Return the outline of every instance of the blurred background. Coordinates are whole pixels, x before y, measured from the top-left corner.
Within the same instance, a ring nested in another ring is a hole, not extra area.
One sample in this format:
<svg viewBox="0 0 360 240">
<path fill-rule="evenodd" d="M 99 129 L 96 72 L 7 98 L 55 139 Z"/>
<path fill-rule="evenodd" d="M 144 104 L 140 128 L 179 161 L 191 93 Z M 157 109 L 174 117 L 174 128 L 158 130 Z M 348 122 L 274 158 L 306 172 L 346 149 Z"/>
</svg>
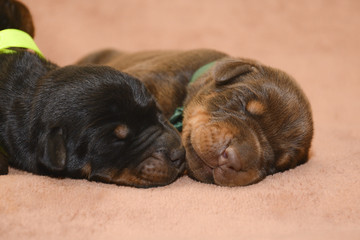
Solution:
<svg viewBox="0 0 360 240">
<path fill-rule="evenodd" d="M 211 48 L 226 52 L 230 55 L 257 59 L 265 64 L 282 69 L 295 77 L 311 99 L 316 97 L 316 101 L 312 101 L 314 110 L 325 114 L 315 114 L 315 119 L 326 120 L 330 117 L 338 121 L 344 121 L 349 124 L 358 124 L 359 119 L 352 117 L 354 107 L 360 111 L 360 101 L 352 101 L 352 107 L 348 108 L 340 101 L 332 100 L 346 97 L 352 99 L 358 95 L 360 88 L 359 72 L 360 40 L 360 1 L 354 0 L 255 0 L 130 0 L 23 0 L 32 12 L 36 27 L 35 40 L 49 60 L 63 66 L 74 62 L 92 51 L 105 48 L 114 48 L 124 51 L 132 51 L 162 49 L 178 49 Z M 338 84 L 347 86 L 346 93 L 337 91 Z M 342 108 L 341 114 L 333 110 Z M 342 76 L 347 73 L 346 79 Z"/>
</svg>

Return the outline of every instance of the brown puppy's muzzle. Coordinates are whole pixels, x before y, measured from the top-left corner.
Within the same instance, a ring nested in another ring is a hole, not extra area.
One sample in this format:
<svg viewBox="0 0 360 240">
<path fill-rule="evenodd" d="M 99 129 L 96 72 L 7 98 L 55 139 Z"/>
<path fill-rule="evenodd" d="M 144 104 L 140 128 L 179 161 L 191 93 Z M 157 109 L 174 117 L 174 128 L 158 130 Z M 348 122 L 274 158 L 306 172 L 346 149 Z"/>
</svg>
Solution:
<svg viewBox="0 0 360 240">
<path fill-rule="evenodd" d="M 261 169 L 261 157 L 262 153 L 259 141 L 254 133 L 245 126 L 239 127 L 242 123 L 238 123 L 236 127 L 225 121 L 220 121 L 212 122 L 211 117 L 204 112 L 200 111 L 194 111 L 198 114 L 190 116 L 184 128 L 183 135 L 183 142 L 185 143 L 186 153 L 189 175 L 200 181 L 226 186 L 232 186 L 247 185 L 261 180 L 264 176 L 258 169 Z M 199 114 L 201 112 L 204 114 Z"/>
<path fill-rule="evenodd" d="M 253 183 L 261 179 L 262 176 L 258 170 L 253 166 L 260 162 L 260 154 L 258 153 L 256 145 L 252 145 L 251 142 L 245 142 L 239 143 L 235 140 L 222 154 L 219 159 L 219 166 L 213 170 L 214 182 L 219 185 L 229 186 L 233 186 L 246 185 Z"/>
</svg>

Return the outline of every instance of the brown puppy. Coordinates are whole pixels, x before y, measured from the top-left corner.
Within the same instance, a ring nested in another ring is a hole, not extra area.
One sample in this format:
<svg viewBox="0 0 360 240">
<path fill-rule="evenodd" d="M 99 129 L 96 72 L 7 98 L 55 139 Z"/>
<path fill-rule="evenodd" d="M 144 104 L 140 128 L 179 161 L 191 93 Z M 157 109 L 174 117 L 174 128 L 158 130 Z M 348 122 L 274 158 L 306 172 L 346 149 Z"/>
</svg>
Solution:
<svg viewBox="0 0 360 240">
<path fill-rule="evenodd" d="M 188 96 L 185 102 L 184 127 L 182 138 L 187 152 L 186 156 L 190 175 L 201 181 L 229 186 L 245 185 L 257 182 L 263 179 L 266 175 L 292 168 L 307 161 L 313 132 L 312 116 L 309 103 L 302 91 L 290 76 L 279 70 L 271 68 L 249 60 L 228 58 L 220 61 L 209 71 L 194 83 L 189 86 Z"/>
<path fill-rule="evenodd" d="M 106 50 L 89 55 L 78 62 L 84 64 L 88 63 L 109 65 L 139 78 L 155 97 L 166 116 L 170 117 L 175 109 L 183 103 L 185 108 L 184 115 L 182 139 L 186 150 L 188 173 L 191 177 L 203 182 L 227 186 L 235 186 L 252 184 L 261 180 L 267 175 L 292 168 L 307 161 L 313 133 L 312 115 L 309 102 L 300 88 L 290 76 L 279 70 L 261 64 L 253 60 L 232 58 L 223 53 L 211 50 L 175 51 L 157 51 L 126 54 L 110 50 Z M 197 69 L 204 65 L 214 61 L 216 62 L 194 82 L 188 85 L 190 79 Z"/>
</svg>

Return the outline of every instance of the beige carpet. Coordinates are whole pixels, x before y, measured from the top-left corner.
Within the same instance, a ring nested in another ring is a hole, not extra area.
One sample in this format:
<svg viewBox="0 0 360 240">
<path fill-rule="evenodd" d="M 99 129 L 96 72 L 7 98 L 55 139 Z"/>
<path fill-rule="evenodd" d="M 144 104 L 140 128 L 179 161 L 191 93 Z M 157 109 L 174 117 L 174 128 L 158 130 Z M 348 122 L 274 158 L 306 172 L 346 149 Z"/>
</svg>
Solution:
<svg viewBox="0 0 360 240">
<path fill-rule="evenodd" d="M 206 47 L 224 51 L 235 56 L 255 58 L 266 64 L 283 69 L 295 77 L 303 88 L 312 103 L 315 125 L 315 133 L 310 161 L 306 164 L 290 171 L 270 176 L 260 183 L 246 187 L 228 188 L 198 183 L 185 176 L 169 186 L 151 189 L 139 189 L 89 182 L 85 180 L 57 179 L 35 175 L 12 169 L 9 175 L 0 177 L 0 239 L 208 239 L 342 239 L 360 239 L 360 13 L 360 2 L 356 0 L 306 0 L 302 1 L 274 0 L 255 1 L 247 0 L 100 0 L 24 0 L 33 13 L 37 28 L 36 41 L 47 58 L 61 65 L 70 64 L 92 50 L 108 47 L 129 51 L 149 49 L 186 49 Z"/>
</svg>

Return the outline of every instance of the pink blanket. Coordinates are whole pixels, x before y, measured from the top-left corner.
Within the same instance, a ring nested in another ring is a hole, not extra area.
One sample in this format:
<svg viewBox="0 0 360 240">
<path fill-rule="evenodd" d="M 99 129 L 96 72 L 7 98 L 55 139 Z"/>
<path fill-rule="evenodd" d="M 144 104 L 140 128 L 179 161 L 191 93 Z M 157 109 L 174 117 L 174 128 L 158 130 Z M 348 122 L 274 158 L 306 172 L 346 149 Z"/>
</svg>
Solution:
<svg viewBox="0 0 360 240">
<path fill-rule="evenodd" d="M 270 176 L 259 183 L 246 187 L 228 188 L 196 182 L 185 176 L 168 186 L 150 189 L 138 189 L 79 180 L 49 178 L 11 169 L 9 175 L 0 176 L 0 239 L 208 239 L 360 239 L 360 13 L 360 2 L 356 0 L 331 1 L 321 0 L 288 1 L 282 0 L 249 1 L 245 0 L 131 0 L 74 1 L 24 0 L 32 12 L 37 28 L 35 38 L 41 50 L 47 58 L 61 65 L 71 64 L 85 54 L 97 49 L 111 47 L 122 50 L 214 48 L 236 56 L 254 58 L 266 64 L 282 69 L 295 77 L 306 93 L 312 105 L 315 127 L 315 133 L 309 162 L 292 170 Z"/>
</svg>

